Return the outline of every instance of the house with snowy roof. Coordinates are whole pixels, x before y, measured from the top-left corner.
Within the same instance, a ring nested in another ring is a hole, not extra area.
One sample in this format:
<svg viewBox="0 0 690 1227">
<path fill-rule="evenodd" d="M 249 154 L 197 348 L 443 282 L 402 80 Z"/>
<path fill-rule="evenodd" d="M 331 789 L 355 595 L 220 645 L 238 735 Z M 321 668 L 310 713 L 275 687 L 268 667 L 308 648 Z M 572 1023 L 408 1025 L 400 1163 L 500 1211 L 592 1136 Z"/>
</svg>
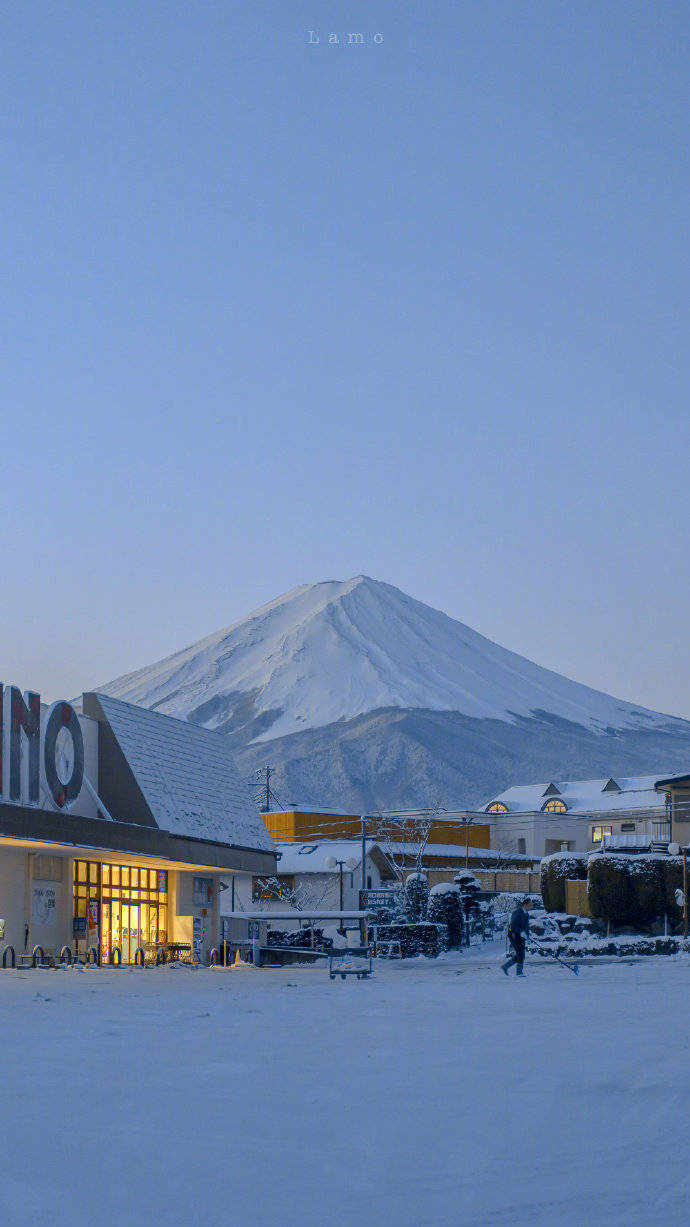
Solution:
<svg viewBox="0 0 690 1227">
<path fill-rule="evenodd" d="M 537 784 L 510 787 L 487 802 L 483 811 L 492 825 L 492 845 L 498 848 L 512 849 L 538 857 L 559 851 L 583 852 L 609 845 L 636 847 L 669 842 L 670 832 L 667 800 L 657 787 L 659 775 L 567 781 L 548 781 Z"/>
</svg>

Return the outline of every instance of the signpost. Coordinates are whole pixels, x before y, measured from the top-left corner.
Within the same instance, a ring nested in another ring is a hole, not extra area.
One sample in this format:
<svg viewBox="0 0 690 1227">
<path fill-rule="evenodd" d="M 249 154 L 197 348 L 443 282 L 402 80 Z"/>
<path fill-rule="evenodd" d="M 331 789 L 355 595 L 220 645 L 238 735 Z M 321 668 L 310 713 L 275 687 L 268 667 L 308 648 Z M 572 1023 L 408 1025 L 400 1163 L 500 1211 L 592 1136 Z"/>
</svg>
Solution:
<svg viewBox="0 0 690 1227">
<path fill-rule="evenodd" d="M 359 906 L 361 910 L 394 909 L 397 905 L 401 895 L 401 891 L 399 887 L 390 887 L 388 888 L 372 889 L 360 891 L 360 899 Z"/>
</svg>

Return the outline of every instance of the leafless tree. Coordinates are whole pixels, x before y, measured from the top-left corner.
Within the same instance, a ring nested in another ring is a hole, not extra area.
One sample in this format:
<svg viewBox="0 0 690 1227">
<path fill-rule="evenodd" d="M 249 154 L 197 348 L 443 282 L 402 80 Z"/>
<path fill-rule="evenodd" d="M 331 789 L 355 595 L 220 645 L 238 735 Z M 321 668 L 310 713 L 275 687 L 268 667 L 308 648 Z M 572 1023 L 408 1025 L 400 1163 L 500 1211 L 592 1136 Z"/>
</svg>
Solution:
<svg viewBox="0 0 690 1227">
<path fill-rule="evenodd" d="M 330 877 L 325 880 L 321 875 L 315 875 L 315 880 L 302 878 L 290 887 L 278 876 L 274 875 L 255 879 L 259 890 L 259 898 L 255 900 L 260 910 L 270 910 L 267 905 L 272 901 L 279 900 L 301 913 L 310 909 L 319 910 L 333 890 L 333 882 Z"/>
<path fill-rule="evenodd" d="M 436 801 L 426 809 L 414 811 L 393 811 L 379 812 L 371 817 L 371 834 L 378 842 L 392 870 L 402 884 L 406 872 L 424 872 L 424 856 L 434 821 L 442 811 L 440 804 Z"/>
</svg>

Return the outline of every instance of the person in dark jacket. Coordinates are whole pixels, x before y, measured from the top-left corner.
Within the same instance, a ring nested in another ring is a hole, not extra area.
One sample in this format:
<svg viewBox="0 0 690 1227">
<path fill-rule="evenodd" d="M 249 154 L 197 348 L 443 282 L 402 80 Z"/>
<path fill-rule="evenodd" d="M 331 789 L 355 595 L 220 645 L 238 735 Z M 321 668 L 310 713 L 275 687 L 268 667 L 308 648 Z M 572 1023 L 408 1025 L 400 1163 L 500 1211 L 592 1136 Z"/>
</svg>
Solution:
<svg viewBox="0 0 690 1227">
<path fill-rule="evenodd" d="M 529 917 L 527 909 L 532 902 L 526 897 L 514 910 L 510 919 L 508 935 L 513 952 L 502 965 L 502 969 L 507 976 L 509 972 L 509 968 L 516 964 L 516 975 L 523 976 L 526 942 L 529 935 Z"/>
</svg>

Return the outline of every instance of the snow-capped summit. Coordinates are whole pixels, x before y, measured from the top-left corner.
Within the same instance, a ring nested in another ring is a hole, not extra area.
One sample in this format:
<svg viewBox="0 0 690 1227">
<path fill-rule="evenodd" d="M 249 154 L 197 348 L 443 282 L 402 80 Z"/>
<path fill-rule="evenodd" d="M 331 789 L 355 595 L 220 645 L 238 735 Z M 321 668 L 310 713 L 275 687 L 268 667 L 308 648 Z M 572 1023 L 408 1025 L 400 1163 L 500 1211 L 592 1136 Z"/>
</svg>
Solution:
<svg viewBox="0 0 690 1227">
<path fill-rule="evenodd" d="M 473 719 L 513 722 L 548 715 L 597 732 L 620 730 L 651 730 L 684 724 L 567 679 L 493 643 L 475 631 L 385 583 L 359 575 L 344 582 L 330 581 L 301 586 L 269 603 L 233 625 L 161 661 L 101 688 L 105 693 L 217 728 L 246 729 L 246 741 L 265 741 L 358 718 L 385 709 L 454 712 Z"/>
</svg>

